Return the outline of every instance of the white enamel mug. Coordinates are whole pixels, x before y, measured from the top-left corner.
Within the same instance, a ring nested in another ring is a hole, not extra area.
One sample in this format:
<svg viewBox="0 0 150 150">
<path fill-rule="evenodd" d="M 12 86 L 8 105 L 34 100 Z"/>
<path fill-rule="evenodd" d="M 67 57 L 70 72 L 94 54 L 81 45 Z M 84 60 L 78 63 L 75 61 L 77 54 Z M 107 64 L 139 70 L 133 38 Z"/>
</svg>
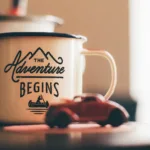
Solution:
<svg viewBox="0 0 150 150">
<path fill-rule="evenodd" d="M 58 101 L 63 97 L 72 98 L 76 95 L 82 93 L 82 86 L 83 64 L 83 56 L 86 55 L 94 56 L 92 55 L 100 56 L 105 58 L 109 61 L 111 69 L 112 74 L 112 78 L 110 86 L 105 96 L 104 96 L 107 101 L 114 91 L 116 84 L 117 78 L 116 69 L 116 65 L 114 60 L 112 56 L 108 52 L 103 50 L 97 51 L 88 51 L 83 48 L 83 43 L 86 42 L 86 38 L 82 36 L 70 35 L 72 34 L 54 33 L 26 32 L 15 33 L 10 33 L 0 34 L 0 82 L 0 122 L 5 124 L 40 123 L 44 123 L 44 119 L 45 113 L 52 102 Z M 98 65 L 96 61 L 94 66 L 98 69 L 103 69 L 98 67 Z"/>
<path fill-rule="evenodd" d="M 54 32 L 56 27 L 56 26 L 64 24 L 62 19 L 51 15 L 39 16 L 12 16 L 0 15 L 0 33 L 17 32 Z"/>
</svg>

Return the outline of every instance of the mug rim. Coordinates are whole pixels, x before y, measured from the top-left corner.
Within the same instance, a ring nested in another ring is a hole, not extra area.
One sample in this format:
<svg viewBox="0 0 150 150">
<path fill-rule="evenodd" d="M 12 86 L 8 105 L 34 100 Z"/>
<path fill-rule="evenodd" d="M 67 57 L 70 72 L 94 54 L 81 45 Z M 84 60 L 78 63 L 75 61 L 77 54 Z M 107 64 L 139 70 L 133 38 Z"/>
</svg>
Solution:
<svg viewBox="0 0 150 150">
<path fill-rule="evenodd" d="M 87 41 L 87 37 L 80 35 L 71 34 L 67 33 L 50 32 L 9 32 L 5 33 L 0 33 L 0 38 L 7 37 L 15 37 L 22 36 L 20 37 L 25 36 L 42 36 L 57 37 L 68 38 L 79 39 L 83 40 L 85 42 Z"/>
<path fill-rule="evenodd" d="M 24 21 L 39 22 L 41 21 L 46 22 L 50 22 L 48 23 L 52 22 L 58 25 L 62 25 L 64 22 L 64 20 L 58 17 L 52 15 L 48 15 L 40 16 L 41 15 L 37 16 L 39 15 L 35 16 L 30 15 L 28 16 L 20 16 L 6 15 L 2 15 L 4 14 L 0 15 L 0 22 L 3 21 L 10 21 L 12 20 L 17 21 L 15 20 L 20 21 Z"/>
</svg>

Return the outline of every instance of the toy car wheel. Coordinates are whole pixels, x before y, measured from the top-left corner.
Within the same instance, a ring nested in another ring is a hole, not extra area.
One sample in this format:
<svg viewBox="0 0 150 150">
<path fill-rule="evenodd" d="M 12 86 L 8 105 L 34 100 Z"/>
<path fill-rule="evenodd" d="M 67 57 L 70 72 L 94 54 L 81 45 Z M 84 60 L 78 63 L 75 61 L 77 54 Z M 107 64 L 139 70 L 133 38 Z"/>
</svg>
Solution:
<svg viewBox="0 0 150 150">
<path fill-rule="evenodd" d="M 49 124 L 50 129 L 51 128 L 54 128 L 55 126 L 55 125 L 51 123 L 52 124 Z"/>
<path fill-rule="evenodd" d="M 120 126 L 124 121 L 124 119 L 121 111 L 119 110 L 115 110 L 113 111 L 112 111 L 109 117 L 109 121 L 108 119 L 109 124 L 110 124 L 115 127 Z"/>
<path fill-rule="evenodd" d="M 50 128 L 54 128 L 55 126 L 54 122 L 50 121 L 46 118 L 45 122 L 47 123 Z"/>
<path fill-rule="evenodd" d="M 55 125 L 60 128 L 66 128 L 71 122 L 70 116 L 66 113 L 64 112 L 60 112 L 57 116 L 55 120 Z"/>
<path fill-rule="evenodd" d="M 104 122 L 98 121 L 97 124 L 98 124 L 102 127 L 103 127 L 107 124 Z"/>
<path fill-rule="evenodd" d="M 32 102 L 31 99 L 28 103 L 28 106 L 31 107 L 32 106 Z"/>
<path fill-rule="evenodd" d="M 46 108 L 48 108 L 49 104 L 47 100 L 46 103 Z"/>
<path fill-rule="evenodd" d="M 52 116 L 51 118 L 53 110 L 54 109 L 49 109 L 46 114 L 45 121 L 48 126 L 52 128 L 55 127 L 54 120 L 55 120 Z"/>
</svg>

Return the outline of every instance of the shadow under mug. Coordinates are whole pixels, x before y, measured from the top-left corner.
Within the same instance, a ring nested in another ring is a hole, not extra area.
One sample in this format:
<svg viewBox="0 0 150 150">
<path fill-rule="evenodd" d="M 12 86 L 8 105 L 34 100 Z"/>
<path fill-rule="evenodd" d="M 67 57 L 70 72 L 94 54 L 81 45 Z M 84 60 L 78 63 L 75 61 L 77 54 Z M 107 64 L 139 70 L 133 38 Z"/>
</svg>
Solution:
<svg viewBox="0 0 150 150">
<path fill-rule="evenodd" d="M 68 34 L 60 33 L 21 32 L 15 33 L 6 33 L 0 34 L 0 47 L 1 51 L 0 60 L 0 97 L 1 95 L 0 104 L 0 122 L 7 124 L 38 123 L 44 123 L 45 113 L 53 101 L 59 101 L 59 98 L 64 97 L 71 98 L 75 95 L 82 93 L 82 78 L 84 65 L 83 61 L 84 55 L 88 55 L 93 56 L 93 55 L 100 56 L 105 58 L 109 61 L 111 69 L 111 77 L 112 77 L 110 86 L 107 92 L 104 97 L 107 101 L 113 93 L 115 89 L 117 80 L 116 65 L 114 60 L 110 53 L 106 51 L 102 50 L 98 51 L 89 51 L 83 48 L 83 43 L 87 41 L 85 37 Z"/>
</svg>

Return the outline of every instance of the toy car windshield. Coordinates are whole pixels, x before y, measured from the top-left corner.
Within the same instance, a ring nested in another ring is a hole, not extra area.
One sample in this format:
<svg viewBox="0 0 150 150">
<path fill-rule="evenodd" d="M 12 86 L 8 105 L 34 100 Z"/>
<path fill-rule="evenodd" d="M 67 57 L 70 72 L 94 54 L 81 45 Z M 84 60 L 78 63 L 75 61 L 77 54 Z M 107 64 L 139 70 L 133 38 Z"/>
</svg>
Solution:
<svg viewBox="0 0 150 150">
<path fill-rule="evenodd" d="M 82 101 L 86 102 L 93 101 L 104 101 L 105 100 L 103 96 L 99 94 L 81 94 L 83 95 L 78 95 L 73 98 L 74 101 L 78 102 Z"/>
</svg>

